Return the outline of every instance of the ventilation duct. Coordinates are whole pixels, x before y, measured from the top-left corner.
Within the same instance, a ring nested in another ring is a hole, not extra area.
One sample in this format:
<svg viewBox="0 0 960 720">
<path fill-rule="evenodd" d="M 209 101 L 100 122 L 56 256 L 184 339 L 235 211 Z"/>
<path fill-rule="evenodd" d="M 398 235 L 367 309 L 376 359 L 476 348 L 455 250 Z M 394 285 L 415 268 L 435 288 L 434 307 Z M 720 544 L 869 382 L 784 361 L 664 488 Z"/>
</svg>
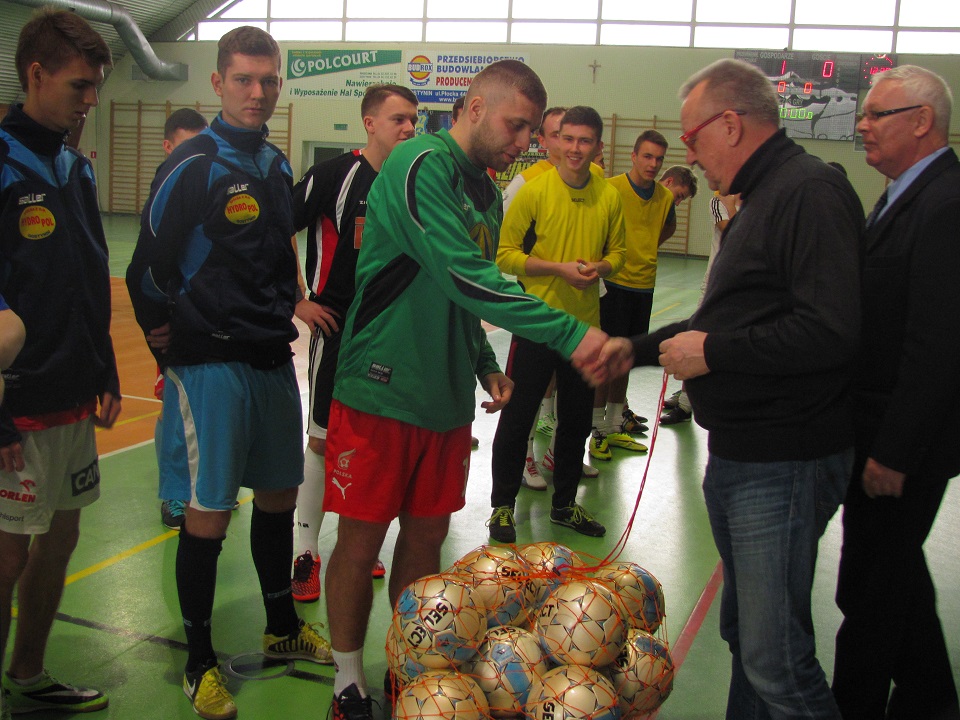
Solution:
<svg viewBox="0 0 960 720">
<path fill-rule="evenodd" d="M 125 8 L 106 0 L 10 0 L 14 3 L 37 8 L 47 6 L 71 11 L 88 20 L 112 25 L 131 54 L 137 65 L 145 76 L 155 80 L 184 81 L 188 79 L 188 66 L 181 63 L 170 63 L 159 59 L 134 20 Z"/>
</svg>

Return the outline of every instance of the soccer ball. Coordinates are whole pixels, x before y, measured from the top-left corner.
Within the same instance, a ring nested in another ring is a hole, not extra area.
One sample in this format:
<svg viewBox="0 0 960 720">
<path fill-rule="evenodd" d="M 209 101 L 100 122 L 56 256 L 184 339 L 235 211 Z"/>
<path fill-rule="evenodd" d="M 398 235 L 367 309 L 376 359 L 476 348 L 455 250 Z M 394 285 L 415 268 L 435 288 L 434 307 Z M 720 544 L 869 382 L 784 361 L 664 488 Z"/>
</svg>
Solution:
<svg viewBox="0 0 960 720">
<path fill-rule="evenodd" d="M 632 629 L 628 635 L 628 639 L 616 661 L 609 669 L 609 674 L 619 698 L 619 706 L 623 716 L 649 713 L 659 708 L 671 692 L 674 673 L 674 668 L 672 658 L 666 645 L 650 634 L 638 629 Z"/>
<path fill-rule="evenodd" d="M 528 563 L 532 570 L 532 579 L 537 592 L 534 607 L 539 608 L 550 592 L 560 585 L 566 576 L 570 574 L 574 567 L 573 551 L 565 546 L 552 542 L 542 542 L 526 545 L 518 548 L 521 555 Z"/>
<path fill-rule="evenodd" d="M 627 626 L 621 615 L 620 605 L 609 589 L 588 579 L 565 582 L 550 594 L 540 609 L 536 622 L 536 628 L 542 646 L 554 663 L 561 665 L 583 665 L 597 668 L 607 665 L 615 660 L 626 637 Z"/>
<path fill-rule="evenodd" d="M 619 720 L 620 714 L 616 693 L 609 680 L 595 670 L 577 665 L 564 665 L 551 670 L 543 676 L 540 683 L 532 690 L 525 711 L 530 720 Z"/>
<path fill-rule="evenodd" d="M 406 646 L 400 634 L 396 623 L 391 622 L 387 629 L 385 650 L 389 670 L 397 677 L 401 685 L 408 683 L 421 674 L 426 671 L 426 667 L 421 663 L 415 661 L 407 652 Z"/>
<path fill-rule="evenodd" d="M 423 577 L 406 587 L 398 597 L 393 622 L 410 659 L 428 668 L 436 669 L 459 665 L 474 658 L 479 644 L 488 627 L 483 609 L 475 604 L 469 585 L 456 576 L 437 574 Z"/>
<path fill-rule="evenodd" d="M 400 691 L 395 704 L 393 716 L 397 720 L 480 720 L 488 715 L 489 710 L 483 693 L 472 679 L 455 671 L 434 671 L 424 672 Z"/>
<path fill-rule="evenodd" d="M 547 672 L 547 663 L 537 637 L 529 631 L 511 626 L 501 626 L 489 629 L 479 649 L 479 657 L 468 672 L 484 692 L 494 717 L 521 713 L 528 698 L 530 689 L 535 680 Z"/>
<path fill-rule="evenodd" d="M 645 569 L 632 562 L 620 562 L 600 567 L 595 574 L 595 579 L 604 583 L 611 587 L 620 599 L 629 616 L 625 618 L 632 626 L 652 633 L 656 632 L 665 617 L 665 603 L 662 587 L 655 577 Z"/>
<path fill-rule="evenodd" d="M 486 610 L 488 627 L 507 625 L 519 625 L 527 621 L 527 609 L 536 598 L 536 588 L 530 577 L 532 573 L 530 566 L 512 547 L 485 545 L 474 550 L 464 556 L 454 564 L 452 571 L 468 577 L 472 585 L 472 592 L 475 602 Z"/>
</svg>

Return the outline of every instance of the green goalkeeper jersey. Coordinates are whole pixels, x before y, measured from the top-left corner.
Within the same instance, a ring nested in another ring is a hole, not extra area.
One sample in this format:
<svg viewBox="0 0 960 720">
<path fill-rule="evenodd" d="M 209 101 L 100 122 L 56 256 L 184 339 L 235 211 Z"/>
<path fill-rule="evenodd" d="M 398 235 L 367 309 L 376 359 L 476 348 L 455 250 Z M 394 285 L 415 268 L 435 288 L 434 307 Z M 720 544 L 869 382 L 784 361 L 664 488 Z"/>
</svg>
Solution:
<svg viewBox="0 0 960 720">
<path fill-rule="evenodd" d="M 503 278 L 494 263 L 503 209 L 499 190 L 483 168 L 475 166 L 446 131 L 405 141 L 392 151 L 370 191 L 356 275 L 357 292 L 345 320 L 333 397 L 354 409 L 442 432 L 471 423 L 474 418 L 476 379 L 500 370 L 479 318 L 545 345 L 569 358 L 589 326 L 523 292 L 518 285 Z"/>
</svg>

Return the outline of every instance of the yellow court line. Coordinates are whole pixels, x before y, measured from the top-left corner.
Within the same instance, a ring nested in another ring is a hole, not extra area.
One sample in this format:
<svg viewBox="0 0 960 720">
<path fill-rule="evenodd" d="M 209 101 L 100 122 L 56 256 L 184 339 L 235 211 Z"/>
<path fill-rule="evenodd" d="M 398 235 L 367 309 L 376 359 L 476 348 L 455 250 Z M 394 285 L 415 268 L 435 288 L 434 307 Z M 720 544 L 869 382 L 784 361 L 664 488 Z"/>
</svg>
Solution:
<svg viewBox="0 0 960 720">
<path fill-rule="evenodd" d="M 146 419 L 159 417 L 161 413 L 160 410 L 126 419 L 116 421 L 113 426 L 114 428 Z M 95 431 L 100 432 L 106 428 L 97 427 Z"/>
<path fill-rule="evenodd" d="M 114 556 L 68 576 L 65 581 L 65 586 L 89 576 L 118 562 L 167 540 L 179 535 L 178 530 L 170 530 L 150 540 L 144 542 L 134 547 L 120 553 Z"/>
<path fill-rule="evenodd" d="M 673 304 L 665 307 L 661 309 L 656 312 L 651 314 L 651 318 L 655 317 L 668 311 L 680 305 L 680 303 L 673 303 Z"/>
<path fill-rule="evenodd" d="M 65 586 L 89 576 L 114 564 L 179 535 L 179 530 L 170 530 L 162 534 L 100 562 L 77 572 L 67 577 L 65 581 Z M 254 499 L 253 494 L 238 500 L 241 505 L 248 503 Z"/>
</svg>

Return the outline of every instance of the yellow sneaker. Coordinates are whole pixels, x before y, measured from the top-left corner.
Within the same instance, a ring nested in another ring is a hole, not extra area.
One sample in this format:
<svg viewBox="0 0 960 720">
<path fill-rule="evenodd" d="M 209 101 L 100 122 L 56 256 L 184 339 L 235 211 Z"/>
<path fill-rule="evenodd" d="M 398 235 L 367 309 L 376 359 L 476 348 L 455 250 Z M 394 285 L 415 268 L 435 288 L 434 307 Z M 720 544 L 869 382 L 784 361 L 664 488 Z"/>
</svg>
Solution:
<svg viewBox="0 0 960 720">
<path fill-rule="evenodd" d="M 608 446 L 621 448 L 635 452 L 643 453 L 648 451 L 647 446 L 638 442 L 627 433 L 610 433 L 605 436 Z"/>
<path fill-rule="evenodd" d="M 237 708 L 231 695 L 226 688 L 226 682 L 217 665 L 204 671 L 200 670 L 185 673 L 183 681 L 183 689 L 185 693 L 191 700 L 193 708 L 197 715 L 206 720 L 230 720 L 237 717 Z"/>
<path fill-rule="evenodd" d="M 596 429 L 593 429 L 589 442 L 588 450 L 591 457 L 600 460 L 610 460 L 613 456 L 609 449 L 606 436 Z"/>
<path fill-rule="evenodd" d="M 320 635 L 317 629 L 323 627 L 322 623 L 307 623 L 301 620 L 298 632 L 285 637 L 277 636 L 267 633 L 263 635 L 263 649 L 264 655 L 270 658 L 304 660 L 320 664 L 329 665 L 333 664 L 332 648 L 329 641 Z"/>
</svg>

